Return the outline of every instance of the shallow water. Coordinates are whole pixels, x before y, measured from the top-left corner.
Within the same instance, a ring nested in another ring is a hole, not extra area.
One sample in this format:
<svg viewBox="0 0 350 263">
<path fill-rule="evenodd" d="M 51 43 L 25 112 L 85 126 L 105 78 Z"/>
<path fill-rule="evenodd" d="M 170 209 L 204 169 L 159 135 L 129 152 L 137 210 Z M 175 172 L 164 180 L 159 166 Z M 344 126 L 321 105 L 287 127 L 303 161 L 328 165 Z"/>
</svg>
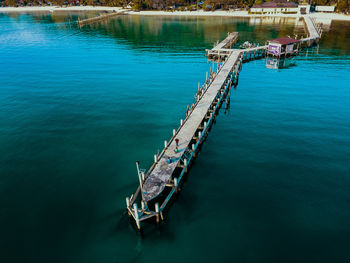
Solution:
<svg viewBox="0 0 350 263">
<path fill-rule="evenodd" d="M 231 31 L 238 31 L 241 43 L 248 39 L 262 44 L 269 38 L 303 33 L 303 29 L 292 19 L 269 19 L 123 16 L 79 29 L 72 22 L 78 18 L 95 14 L 57 12 L 52 15 L 43 13 L 6 15 L 0 14 L 0 79 L 0 245 L 3 262 L 178 262 L 185 261 L 220 262 L 350 262 L 350 210 L 350 136 L 350 23 L 337 21 L 330 25 L 317 48 L 309 49 L 294 59 L 295 66 L 277 70 L 267 69 L 265 59 L 244 64 L 237 89 L 232 91 L 229 112 L 221 111 L 216 123 L 193 166 L 181 193 L 167 214 L 165 224 L 158 230 L 148 231 L 144 238 L 136 235 L 125 214 L 125 197 L 136 189 L 138 182 L 134 161 L 139 160 L 144 169 L 152 164 L 153 156 L 183 118 L 187 104 L 192 103 L 198 81 L 203 82 L 210 65 L 204 56 L 204 50 Z"/>
</svg>

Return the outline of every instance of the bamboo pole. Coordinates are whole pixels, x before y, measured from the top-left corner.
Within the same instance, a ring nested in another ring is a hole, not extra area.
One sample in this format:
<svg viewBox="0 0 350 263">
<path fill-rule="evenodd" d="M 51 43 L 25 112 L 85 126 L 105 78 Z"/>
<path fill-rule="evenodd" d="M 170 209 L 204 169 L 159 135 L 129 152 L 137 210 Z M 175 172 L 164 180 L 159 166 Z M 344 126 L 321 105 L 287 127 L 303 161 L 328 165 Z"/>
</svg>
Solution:
<svg viewBox="0 0 350 263">
<path fill-rule="evenodd" d="M 160 220 L 158 219 L 160 219 L 159 214 L 159 203 L 157 203 L 159 202 L 155 203 L 155 208 L 156 218 L 156 222 L 158 225 Z"/>
<path fill-rule="evenodd" d="M 130 205 L 130 198 L 128 197 L 126 197 L 126 203 L 128 215 L 131 216 L 129 209 Z"/>
<path fill-rule="evenodd" d="M 178 190 L 178 179 L 176 178 L 174 178 L 174 185 L 175 191 L 177 194 Z"/>
<path fill-rule="evenodd" d="M 138 176 L 141 190 L 141 195 L 142 193 L 142 181 L 141 174 L 139 168 L 139 161 L 137 161 L 136 164 Z"/>
<path fill-rule="evenodd" d="M 133 207 L 134 209 L 135 221 L 138 229 L 139 229 L 140 231 L 141 227 L 139 219 L 138 207 L 136 203 L 135 202 Z"/>
</svg>

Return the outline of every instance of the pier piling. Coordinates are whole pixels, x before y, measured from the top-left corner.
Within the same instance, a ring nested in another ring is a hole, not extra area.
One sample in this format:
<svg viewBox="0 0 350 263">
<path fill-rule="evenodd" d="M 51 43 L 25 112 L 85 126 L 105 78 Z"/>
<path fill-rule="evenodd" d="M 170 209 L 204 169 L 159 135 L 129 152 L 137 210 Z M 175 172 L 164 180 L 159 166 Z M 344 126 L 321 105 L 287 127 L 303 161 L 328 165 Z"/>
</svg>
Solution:
<svg viewBox="0 0 350 263">
<path fill-rule="evenodd" d="M 160 203 L 155 203 L 155 207 L 156 219 L 156 223 L 159 224 L 160 220 L 159 204 Z"/>
</svg>

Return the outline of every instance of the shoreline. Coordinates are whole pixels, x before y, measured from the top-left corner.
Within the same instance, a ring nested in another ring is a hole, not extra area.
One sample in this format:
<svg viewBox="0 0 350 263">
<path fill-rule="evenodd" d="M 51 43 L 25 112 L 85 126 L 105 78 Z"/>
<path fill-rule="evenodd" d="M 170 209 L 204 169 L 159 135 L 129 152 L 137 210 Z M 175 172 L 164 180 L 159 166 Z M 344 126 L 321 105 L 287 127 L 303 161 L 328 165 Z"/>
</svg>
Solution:
<svg viewBox="0 0 350 263">
<path fill-rule="evenodd" d="M 201 10 L 197 11 L 134 11 L 130 10 L 124 14 L 133 15 L 138 15 L 161 16 L 208 16 L 231 17 L 287 17 L 296 18 L 301 16 L 297 14 L 254 14 L 249 14 L 248 11 L 223 11 L 219 10 L 215 11 L 205 11 Z M 72 6 L 68 7 L 50 6 L 35 6 L 31 7 L 0 7 L 0 13 L 9 13 L 32 12 L 43 12 L 66 11 L 114 11 L 118 12 L 124 10 L 129 10 L 119 7 L 93 6 Z M 342 14 L 336 13 L 310 13 L 312 14 L 306 15 L 317 19 L 335 20 L 350 21 L 350 16 Z"/>
<path fill-rule="evenodd" d="M 55 6 L 28 6 L 24 7 L 0 7 L 0 13 L 24 12 L 43 12 L 64 11 L 115 11 L 126 10 L 121 7 L 96 6 L 71 6 L 67 7 Z"/>
</svg>

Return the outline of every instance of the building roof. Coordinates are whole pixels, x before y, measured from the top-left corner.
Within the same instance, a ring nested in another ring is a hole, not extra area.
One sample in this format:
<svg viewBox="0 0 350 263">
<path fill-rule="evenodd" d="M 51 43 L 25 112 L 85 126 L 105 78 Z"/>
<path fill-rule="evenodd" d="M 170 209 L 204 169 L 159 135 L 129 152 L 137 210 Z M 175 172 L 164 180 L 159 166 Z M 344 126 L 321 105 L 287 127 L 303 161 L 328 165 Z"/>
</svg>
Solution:
<svg viewBox="0 0 350 263">
<path fill-rule="evenodd" d="M 282 37 L 284 38 L 279 38 L 271 40 L 270 40 L 267 42 L 273 43 L 277 43 L 283 45 L 289 44 L 296 43 L 300 42 L 300 40 L 287 37 Z"/>
<path fill-rule="evenodd" d="M 252 9 L 253 8 L 297 8 L 298 6 L 298 4 L 293 2 L 287 2 L 279 0 L 275 0 L 274 2 L 264 2 L 263 4 L 259 5 L 253 5 Z"/>
</svg>

